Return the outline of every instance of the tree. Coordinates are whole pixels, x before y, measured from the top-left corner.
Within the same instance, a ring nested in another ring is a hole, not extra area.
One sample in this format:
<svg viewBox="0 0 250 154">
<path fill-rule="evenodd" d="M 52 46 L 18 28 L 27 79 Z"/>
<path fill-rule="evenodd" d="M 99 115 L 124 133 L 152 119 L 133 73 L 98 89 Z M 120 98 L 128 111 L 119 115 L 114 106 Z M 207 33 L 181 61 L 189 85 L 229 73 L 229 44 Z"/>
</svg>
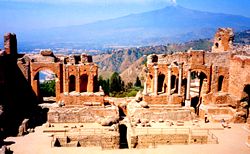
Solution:
<svg viewBox="0 0 250 154">
<path fill-rule="evenodd" d="M 40 89 L 41 95 L 46 97 L 51 96 L 55 96 L 55 80 L 47 80 L 49 81 L 45 81 L 45 82 L 40 84 Z"/>
<path fill-rule="evenodd" d="M 111 77 L 110 80 L 110 92 L 113 92 L 111 93 L 115 92 L 119 92 L 123 90 L 124 88 L 123 89 L 124 84 L 121 79 L 121 78 L 117 72 L 114 72 Z"/>
<path fill-rule="evenodd" d="M 138 76 L 137 75 L 136 81 L 134 85 L 134 86 L 139 87 L 141 87 L 141 81 L 140 81 Z"/>
<path fill-rule="evenodd" d="M 105 94 L 109 94 L 109 79 L 105 80 L 104 80 L 102 76 L 99 76 L 99 81 L 98 79 L 99 86 L 101 86 Z"/>
</svg>

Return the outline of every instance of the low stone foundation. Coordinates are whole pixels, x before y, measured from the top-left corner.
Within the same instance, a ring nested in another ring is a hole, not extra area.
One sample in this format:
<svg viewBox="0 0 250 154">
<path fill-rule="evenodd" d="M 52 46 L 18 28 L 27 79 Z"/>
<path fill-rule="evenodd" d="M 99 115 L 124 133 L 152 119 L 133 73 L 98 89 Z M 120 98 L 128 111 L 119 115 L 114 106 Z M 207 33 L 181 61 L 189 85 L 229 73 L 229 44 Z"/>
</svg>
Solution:
<svg viewBox="0 0 250 154">
<path fill-rule="evenodd" d="M 116 132 L 111 133 L 107 135 L 103 134 L 96 134 L 88 135 L 84 134 L 78 135 L 73 135 L 60 137 L 58 136 L 54 137 L 53 141 L 52 142 L 52 146 L 57 147 L 100 147 L 103 149 L 118 149 L 120 144 L 120 137 L 118 133 Z"/>
<path fill-rule="evenodd" d="M 128 142 L 129 148 L 142 148 L 157 147 L 157 145 L 161 145 L 182 144 L 218 144 L 218 140 L 213 134 L 208 131 L 210 130 L 202 129 L 195 130 L 197 129 L 181 128 L 133 128 L 131 127 L 129 131 L 128 137 Z"/>
<path fill-rule="evenodd" d="M 177 129 L 179 128 L 173 129 L 158 129 L 160 130 L 153 128 L 141 128 L 138 130 L 131 128 L 132 129 L 133 129 L 128 136 L 128 140 L 129 148 L 142 148 L 157 147 L 157 145 L 161 145 L 182 144 L 207 144 L 211 143 L 213 144 L 217 144 L 218 142 L 217 138 L 210 134 L 208 130 L 201 130 L 197 131 L 200 133 L 195 132 L 195 130 L 185 129 Z"/>
</svg>

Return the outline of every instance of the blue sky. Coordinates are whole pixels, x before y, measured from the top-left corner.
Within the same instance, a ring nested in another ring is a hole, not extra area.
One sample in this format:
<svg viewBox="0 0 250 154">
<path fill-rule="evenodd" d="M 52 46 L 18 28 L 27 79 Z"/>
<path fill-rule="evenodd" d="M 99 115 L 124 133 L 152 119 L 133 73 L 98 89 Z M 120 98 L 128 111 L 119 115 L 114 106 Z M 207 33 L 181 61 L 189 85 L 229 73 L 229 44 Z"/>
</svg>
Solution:
<svg viewBox="0 0 250 154">
<path fill-rule="evenodd" d="M 0 33 L 10 31 L 14 32 L 25 31 L 33 29 L 38 29 L 74 25 L 79 25 L 92 22 L 128 15 L 128 14 L 144 12 L 151 10 L 159 9 L 169 5 L 180 5 L 184 7 L 204 11 L 225 13 L 241 15 L 245 16 L 250 17 L 250 0 L 0 0 Z"/>
</svg>

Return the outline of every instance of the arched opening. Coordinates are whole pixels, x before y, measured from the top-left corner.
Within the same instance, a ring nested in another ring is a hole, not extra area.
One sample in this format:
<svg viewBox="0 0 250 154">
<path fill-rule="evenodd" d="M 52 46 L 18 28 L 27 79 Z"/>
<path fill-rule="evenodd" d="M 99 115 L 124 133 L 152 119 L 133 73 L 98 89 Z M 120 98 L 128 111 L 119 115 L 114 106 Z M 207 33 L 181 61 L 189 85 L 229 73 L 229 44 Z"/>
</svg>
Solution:
<svg viewBox="0 0 250 154">
<path fill-rule="evenodd" d="M 190 92 L 191 102 L 191 106 L 194 107 L 195 111 L 198 111 L 199 109 L 199 107 L 201 103 L 201 92 L 206 89 L 203 88 L 205 88 L 203 84 L 204 79 L 208 78 L 207 77 L 206 74 L 200 71 L 192 71 L 191 74 L 191 79 Z"/>
<path fill-rule="evenodd" d="M 216 41 L 215 46 L 217 49 L 219 46 L 219 45 Z"/>
<path fill-rule="evenodd" d="M 158 77 L 158 92 L 165 92 L 164 84 L 165 76 L 164 74 L 160 74 Z"/>
<path fill-rule="evenodd" d="M 87 74 L 83 74 L 82 76 L 81 74 L 80 81 L 80 92 L 87 92 L 88 80 L 88 75 Z"/>
<path fill-rule="evenodd" d="M 69 80 L 69 92 L 75 91 L 76 84 L 75 77 L 74 75 L 70 75 Z"/>
<path fill-rule="evenodd" d="M 224 76 L 219 76 L 218 83 L 218 91 L 221 91 L 222 89 L 223 84 Z"/>
<path fill-rule="evenodd" d="M 152 62 L 155 63 L 153 62 L 158 62 L 158 56 L 157 55 L 153 55 L 152 58 Z"/>
<path fill-rule="evenodd" d="M 34 81 L 35 79 L 37 83 L 36 87 L 37 91 L 37 95 L 40 102 L 43 103 L 54 103 L 56 100 L 56 84 L 55 80 L 56 78 L 56 74 L 53 72 L 49 70 L 44 70 L 37 72 L 37 73 L 34 78 Z"/>
</svg>

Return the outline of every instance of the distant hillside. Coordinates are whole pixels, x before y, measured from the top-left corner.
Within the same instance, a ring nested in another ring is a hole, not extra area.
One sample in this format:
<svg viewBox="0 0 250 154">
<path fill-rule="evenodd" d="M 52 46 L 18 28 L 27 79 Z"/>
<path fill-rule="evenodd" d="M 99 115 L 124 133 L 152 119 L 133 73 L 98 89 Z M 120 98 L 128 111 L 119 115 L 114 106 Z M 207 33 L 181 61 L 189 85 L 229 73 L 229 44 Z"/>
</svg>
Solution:
<svg viewBox="0 0 250 154">
<path fill-rule="evenodd" d="M 235 35 L 235 43 L 244 44 L 250 45 L 250 29 L 248 30 L 246 30 L 241 32 L 237 32 Z"/>
<path fill-rule="evenodd" d="M 160 46 L 152 46 L 136 48 L 116 49 L 107 54 L 105 54 L 94 56 L 93 57 L 94 62 L 98 64 L 99 68 L 99 74 L 105 77 L 108 77 L 108 75 L 111 75 L 111 72 L 116 72 L 120 73 L 127 69 L 127 68 L 144 55 L 146 55 L 154 53 L 168 53 L 170 50 L 167 49 L 167 46 L 162 46 L 164 45 Z"/>
<path fill-rule="evenodd" d="M 93 57 L 94 62 L 98 64 L 99 68 L 99 75 L 101 75 L 106 78 L 110 76 L 113 72 L 117 72 L 121 74 L 121 76 L 126 83 L 129 82 L 134 82 L 137 76 L 141 76 L 140 74 L 143 67 L 144 62 L 145 64 L 146 56 L 153 53 L 160 54 L 168 54 L 173 53 L 179 51 L 186 51 L 192 47 L 194 49 L 201 50 L 199 49 L 206 50 L 210 50 L 212 45 L 212 44 L 211 40 L 207 39 L 199 39 L 201 40 L 191 41 L 186 43 L 176 44 L 171 44 L 155 46 L 149 46 L 137 48 L 136 48 L 114 49 L 106 54 L 97 55 Z"/>
<path fill-rule="evenodd" d="M 128 82 L 135 83 L 136 79 L 136 77 L 139 77 L 140 80 L 144 80 L 143 77 L 143 73 L 142 71 L 145 66 L 147 57 L 145 56 L 144 56 L 140 58 L 131 65 L 120 74 L 120 75 L 122 79 L 125 83 L 126 85 Z"/>
</svg>

